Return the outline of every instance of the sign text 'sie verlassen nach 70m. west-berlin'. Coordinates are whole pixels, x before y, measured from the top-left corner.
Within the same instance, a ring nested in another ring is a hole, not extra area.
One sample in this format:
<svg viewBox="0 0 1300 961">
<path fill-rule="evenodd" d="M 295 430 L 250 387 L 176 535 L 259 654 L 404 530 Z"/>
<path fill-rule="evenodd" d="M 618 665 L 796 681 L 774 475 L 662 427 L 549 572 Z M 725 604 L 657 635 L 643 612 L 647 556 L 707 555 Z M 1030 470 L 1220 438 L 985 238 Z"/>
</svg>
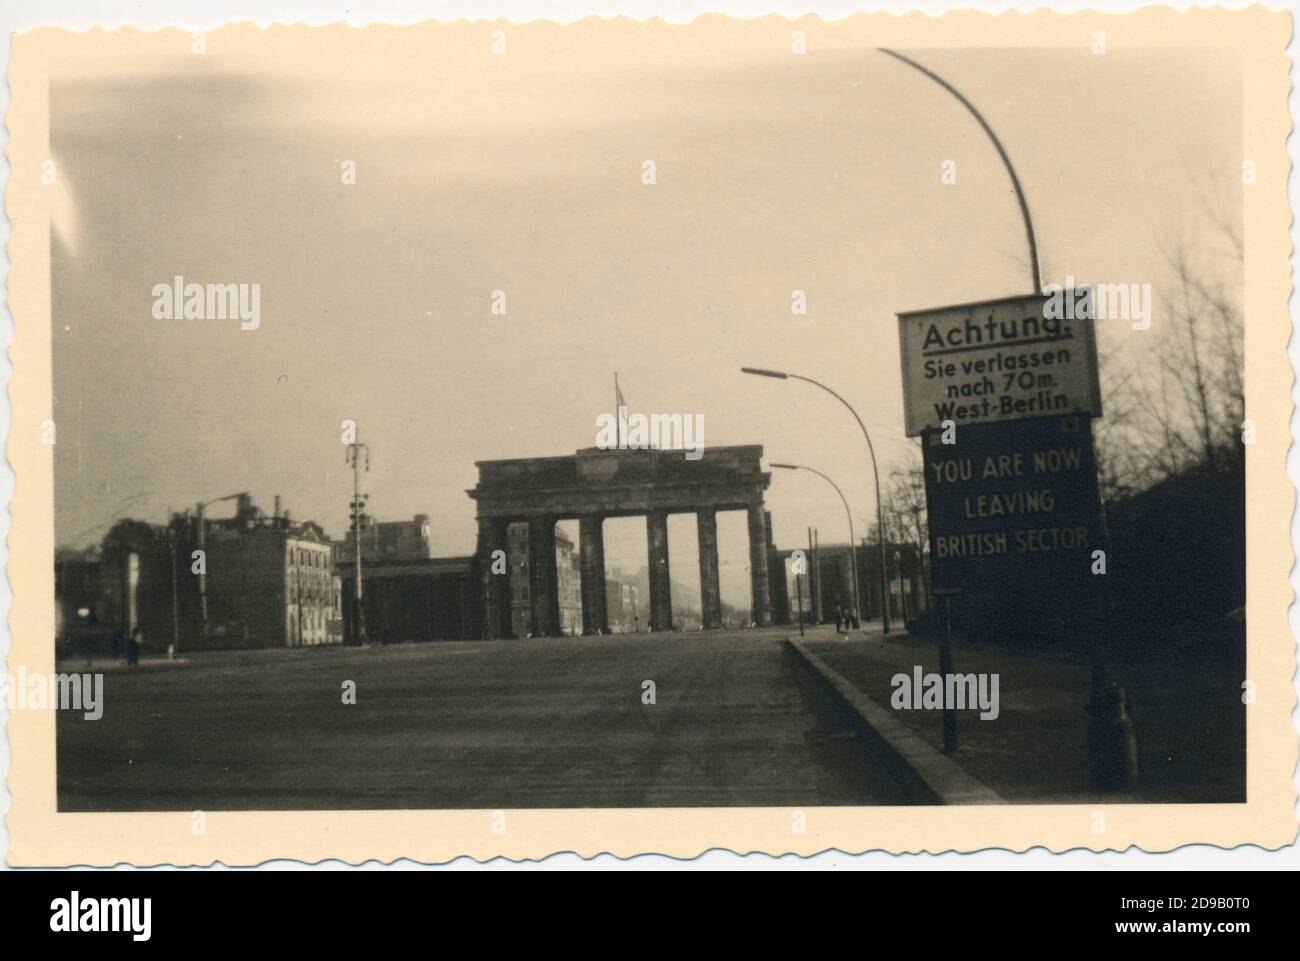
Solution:
<svg viewBox="0 0 1300 961">
<path fill-rule="evenodd" d="M 1101 414 L 1094 325 L 1092 319 L 1058 317 L 1043 308 L 1048 301 L 1042 294 L 1018 297 L 898 314 L 907 436 L 917 436 L 924 430 L 951 421 L 958 426 L 1066 413 Z"/>
</svg>

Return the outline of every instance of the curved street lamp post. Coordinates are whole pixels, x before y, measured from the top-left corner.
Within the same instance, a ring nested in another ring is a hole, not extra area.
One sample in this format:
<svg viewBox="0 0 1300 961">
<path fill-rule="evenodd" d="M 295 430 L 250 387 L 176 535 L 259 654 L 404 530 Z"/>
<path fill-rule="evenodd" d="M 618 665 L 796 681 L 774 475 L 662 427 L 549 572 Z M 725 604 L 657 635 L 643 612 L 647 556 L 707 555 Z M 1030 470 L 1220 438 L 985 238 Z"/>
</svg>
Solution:
<svg viewBox="0 0 1300 961">
<path fill-rule="evenodd" d="M 844 494 L 837 484 L 827 475 L 815 469 L 804 465 L 773 463 L 771 467 L 776 469 L 797 470 L 805 470 L 817 475 L 829 483 L 839 496 L 845 508 L 849 529 L 849 539 L 852 580 L 854 618 L 859 617 L 862 612 L 859 589 L 859 583 L 856 560 L 856 544 L 852 514 Z"/>
<path fill-rule="evenodd" d="M 758 368 L 742 367 L 742 373 L 778 379 L 795 379 L 809 383 L 831 394 L 852 413 L 860 428 L 866 441 L 871 460 L 875 486 L 879 537 L 882 631 L 887 636 L 890 631 L 890 616 L 886 580 L 887 566 L 884 539 L 883 508 L 877 460 L 872 442 L 864 422 L 853 407 L 839 394 L 825 385 L 811 378 L 797 374 Z M 856 547 L 851 545 L 854 561 L 854 567 L 856 575 Z"/>
<path fill-rule="evenodd" d="M 1018 176 L 1007 152 L 987 121 L 974 105 L 949 82 L 919 63 L 891 49 L 878 47 L 880 52 L 893 58 L 917 70 L 952 94 L 971 114 L 987 135 L 995 148 L 1009 176 L 1019 206 L 1027 241 L 1034 294 L 1042 292 L 1041 277 L 1037 244 L 1027 200 Z"/>
</svg>

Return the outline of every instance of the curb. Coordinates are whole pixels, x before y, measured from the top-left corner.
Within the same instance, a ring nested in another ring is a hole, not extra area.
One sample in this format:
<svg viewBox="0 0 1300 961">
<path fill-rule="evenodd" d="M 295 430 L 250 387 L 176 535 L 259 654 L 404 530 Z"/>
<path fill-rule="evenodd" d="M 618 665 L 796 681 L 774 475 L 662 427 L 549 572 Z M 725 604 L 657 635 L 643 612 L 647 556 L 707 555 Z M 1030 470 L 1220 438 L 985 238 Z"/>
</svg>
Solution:
<svg viewBox="0 0 1300 961">
<path fill-rule="evenodd" d="M 921 803 L 952 804 L 1006 804 L 1005 799 L 993 789 L 966 771 L 881 707 L 799 641 L 787 637 L 786 644 L 855 716 L 866 738 L 868 750 L 886 766 L 904 789 L 916 795 Z"/>
</svg>

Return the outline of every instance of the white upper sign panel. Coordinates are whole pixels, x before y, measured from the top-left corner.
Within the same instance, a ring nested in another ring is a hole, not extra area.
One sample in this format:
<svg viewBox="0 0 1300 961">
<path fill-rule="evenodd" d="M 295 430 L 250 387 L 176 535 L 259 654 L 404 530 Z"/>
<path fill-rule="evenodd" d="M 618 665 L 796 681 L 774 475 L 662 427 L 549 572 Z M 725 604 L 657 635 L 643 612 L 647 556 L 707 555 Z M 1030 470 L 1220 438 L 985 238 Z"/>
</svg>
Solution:
<svg viewBox="0 0 1300 961">
<path fill-rule="evenodd" d="M 1094 322 L 1089 318 L 1069 316 L 1065 310 L 1044 310 L 1048 298 L 1032 295 L 898 314 L 907 436 L 916 436 L 949 420 L 958 426 L 1064 413 L 1101 414 Z"/>
</svg>

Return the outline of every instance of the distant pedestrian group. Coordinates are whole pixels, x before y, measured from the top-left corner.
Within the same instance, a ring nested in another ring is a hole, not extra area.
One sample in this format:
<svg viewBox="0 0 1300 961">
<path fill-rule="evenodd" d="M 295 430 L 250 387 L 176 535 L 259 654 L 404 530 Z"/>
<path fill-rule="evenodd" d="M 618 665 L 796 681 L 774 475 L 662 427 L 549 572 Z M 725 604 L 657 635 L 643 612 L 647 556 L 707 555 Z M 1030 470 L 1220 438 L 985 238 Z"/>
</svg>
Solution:
<svg viewBox="0 0 1300 961">
<path fill-rule="evenodd" d="M 844 633 L 851 629 L 857 629 L 861 626 L 856 609 L 844 609 L 837 598 L 835 605 L 835 613 L 838 632 Z"/>
<path fill-rule="evenodd" d="M 144 635 L 141 627 L 137 624 L 131 630 L 126 643 L 126 660 L 128 665 L 133 666 L 138 666 L 141 650 L 144 645 Z"/>
</svg>

